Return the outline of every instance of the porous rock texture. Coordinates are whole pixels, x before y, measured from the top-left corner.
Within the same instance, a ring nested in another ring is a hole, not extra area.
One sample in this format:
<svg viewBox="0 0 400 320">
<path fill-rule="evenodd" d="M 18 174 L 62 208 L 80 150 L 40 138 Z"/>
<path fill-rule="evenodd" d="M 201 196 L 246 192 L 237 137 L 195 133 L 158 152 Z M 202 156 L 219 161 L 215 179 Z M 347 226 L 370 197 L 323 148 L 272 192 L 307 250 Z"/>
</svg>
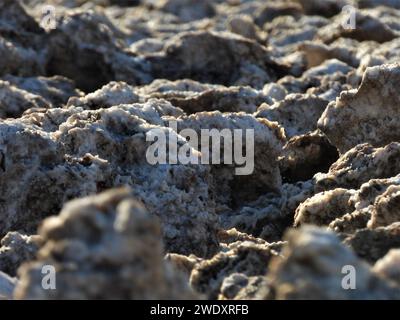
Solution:
<svg viewBox="0 0 400 320">
<path fill-rule="evenodd" d="M 400 299 L 399 262 L 400 238 L 400 94 L 400 5 L 395 0 L 201 0 L 2 0 L 0 8 L 0 299 Z M 200 135 L 207 130 L 243 133 L 237 151 L 223 135 L 218 146 L 196 142 L 190 134 Z M 167 161 L 156 164 L 148 158 L 157 137 L 165 136 L 165 149 L 153 153 Z M 251 172 L 243 173 L 244 162 L 226 162 L 225 155 L 239 152 L 250 161 Z M 43 286 L 44 270 L 55 271 L 55 289 L 47 289 Z M 350 6 L 354 7 L 356 27 L 343 28 Z M 173 152 L 183 150 L 188 163 L 174 162 Z M 216 154 L 216 163 L 191 161 Z M 245 140 L 245 132 L 253 132 L 253 140 Z"/>
<path fill-rule="evenodd" d="M 45 220 L 38 233 L 43 237 L 44 244 L 38 253 L 38 260 L 30 262 L 21 269 L 21 279 L 15 291 L 15 298 L 40 299 L 174 299 L 195 297 L 182 276 L 163 260 L 163 249 L 161 239 L 161 229 L 158 221 L 146 211 L 143 205 L 131 197 L 129 189 L 116 189 L 94 196 L 69 202 L 60 213 L 58 217 L 52 217 Z M 57 273 L 57 286 L 55 290 L 45 290 L 41 284 L 42 268 L 47 265 L 53 266 Z"/>
</svg>

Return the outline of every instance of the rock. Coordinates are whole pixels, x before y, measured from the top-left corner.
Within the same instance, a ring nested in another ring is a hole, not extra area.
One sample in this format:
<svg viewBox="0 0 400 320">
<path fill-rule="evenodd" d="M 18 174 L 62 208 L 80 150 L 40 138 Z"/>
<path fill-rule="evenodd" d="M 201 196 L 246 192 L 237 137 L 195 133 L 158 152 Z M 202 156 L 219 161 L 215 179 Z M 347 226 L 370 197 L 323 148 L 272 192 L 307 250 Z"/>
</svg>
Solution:
<svg viewBox="0 0 400 320">
<path fill-rule="evenodd" d="M 240 289 L 247 285 L 248 277 L 258 275 L 264 275 L 267 271 L 267 265 L 272 256 L 277 255 L 275 251 L 269 248 L 268 245 L 256 244 L 249 242 L 242 242 L 244 243 L 233 244 L 229 246 L 229 251 L 220 253 L 216 255 L 211 259 L 202 261 L 194 267 L 190 279 L 190 283 L 195 290 L 201 293 L 206 294 L 212 299 L 217 298 L 221 291 L 226 298 L 233 298 L 240 290 Z M 228 278 L 235 277 L 235 284 L 230 284 Z M 236 275 L 242 273 L 238 276 Z"/>
<path fill-rule="evenodd" d="M 398 205 L 399 200 L 400 192 L 399 194 L 400 186 L 398 185 L 390 185 L 385 192 L 377 197 L 372 210 L 371 214 L 371 218 L 368 224 L 368 228 L 375 228 L 389 225 L 395 222 L 400 221 L 400 214 L 398 209 L 399 203 Z"/>
<path fill-rule="evenodd" d="M 118 38 L 118 32 L 107 19 L 106 17 L 93 11 L 86 12 L 82 11 L 77 11 L 66 15 L 61 19 L 56 29 L 50 32 L 49 36 L 48 51 L 46 59 L 46 72 L 50 75 L 62 75 L 70 78 L 74 80 L 78 88 L 86 92 L 91 92 L 113 80 L 123 81 L 133 84 L 141 84 L 150 82 L 152 79 L 149 68 L 145 61 L 134 56 L 123 50 L 122 40 Z"/>
<path fill-rule="evenodd" d="M 347 0 L 327 0 L 323 1 L 319 0 L 297 0 L 293 1 L 300 4 L 306 14 L 311 15 L 321 15 L 329 17 L 334 15 L 340 12 L 344 6 L 350 4 L 351 2 Z"/>
<path fill-rule="evenodd" d="M 377 274 L 389 280 L 394 281 L 398 285 L 400 285 L 400 274 L 399 270 L 400 260 L 400 249 L 391 249 L 386 255 L 375 263 L 372 270 Z"/>
<path fill-rule="evenodd" d="M 314 299 L 318 298 L 327 299 L 398 299 L 400 290 L 384 280 L 376 277 L 367 264 L 356 257 L 349 249 L 342 245 L 337 237 L 332 233 L 313 227 L 307 226 L 298 230 L 289 232 L 286 237 L 288 244 L 283 250 L 282 254 L 283 258 L 273 258 L 269 266 L 270 270 L 268 276 L 275 294 L 275 299 Z M 345 266 L 350 266 L 351 270 L 355 270 L 356 278 L 356 290 L 347 290 L 342 287 L 343 279 L 349 271 L 343 272 Z"/>
<path fill-rule="evenodd" d="M 329 105 L 321 117 L 318 122 L 318 126 L 327 136 L 330 141 L 343 153 L 355 146 L 362 143 L 369 143 L 375 146 L 383 146 L 399 139 L 398 129 L 396 117 L 398 104 L 397 87 L 393 84 L 398 82 L 400 77 L 400 66 L 393 64 L 367 68 L 362 81 L 360 88 L 354 91 L 342 92 L 340 97 L 336 102 Z"/>
<path fill-rule="evenodd" d="M 294 219 L 294 226 L 297 227 L 303 224 L 311 224 L 319 226 L 327 225 L 335 219 L 344 215 L 345 213 L 352 212 L 354 208 L 349 199 L 355 194 L 354 190 L 341 189 L 339 188 L 330 191 L 319 193 L 308 199 L 302 203 L 297 207 Z"/>
<path fill-rule="evenodd" d="M 362 229 L 358 230 L 352 235 L 345 239 L 345 243 L 350 246 L 351 246 L 358 256 L 372 263 L 385 256 L 389 250 L 400 247 L 400 223 L 399 222 L 383 227 L 378 227 L 374 229 Z"/>
<path fill-rule="evenodd" d="M 266 82 L 274 82 L 288 67 L 277 62 L 271 57 L 271 53 L 264 47 L 253 41 L 228 33 L 218 34 L 210 32 L 199 31 L 180 34 L 170 40 L 165 46 L 162 55 L 147 56 L 146 60 L 150 62 L 152 66 L 152 74 L 154 78 L 165 78 L 173 80 L 181 78 L 190 78 L 196 81 L 227 85 L 250 85 L 256 88 L 262 88 Z"/>
<path fill-rule="evenodd" d="M 261 105 L 257 111 L 256 117 L 261 118 L 265 118 L 271 121 L 276 121 L 284 127 L 286 136 L 289 137 L 308 133 L 317 129 L 317 122 L 327 105 L 327 101 L 317 97 L 309 95 L 293 94 L 285 97 L 285 99 L 271 106 L 267 105 Z"/>
<path fill-rule="evenodd" d="M 8 75 L 2 78 L 12 85 L 20 89 L 43 98 L 47 107 L 61 107 L 65 105 L 70 97 L 76 96 L 79 97 L 82 93 L 76 89 L 73 82 L 69 79 L 60 76 L 48 77 L 50 78 L 42 77 L 19 77 Z"/>
<path fill-rule="evenodd" d="M 297 181 L 306 181 L 312 179 L 316 173 L 328 171 L 329 167 L 338 159 L 338 153 L 335 147 L 331 145 L 325 136 L 315 130 L 314 132 L 292 137 L 285 145 L 279 160 L 281 174 L 284 182 L 293 183 Z"/>
<path fill-rule="evenodd" d="M 266 240 L 270 242 L 279 241 L 287 227 L 293 225 L 293 218 L 297 207 L 301 203 L 314 194 L 314 187 L 311 181 L 290 184 L 283 184 L 281 190 L 280 194 L 270 193 L 260 196 L 257 200 L 249 203 L 235 210 L 228 210 L 221 213 L 221 224 L 225 229 L 236 228 L 241 231 Z"/>
<path fill-rule="evenodd" d="M 6 273 L 11 276 L 16 276 L 17 270 L 22 263 L 28 261 L 33 260 L 38 250 L 40 243 L 40 237 L 35 235 L 30 236 L 18 233 L 19 232 L 10 232 L 1 240 L 0 255 L 0 270 Z"/>
<path fill-rule="evenodd" d="M 215 9 L 213 5 L 213 1 L 209 0 L 198 1 L 194 0 L 163 0 L 155 2 L 155 8 L 178 16 L 181 21 L 186 22 L 204 18 L 211 17 L 215 15 Z"/>
<path fill-rule="evenodd" d="M 229 164 L 217 166 L 212 166 L 211 171 L 217 190 L 214 192 L 223 196 L 218 199 L 222 202 L 228 202 L 231 206 L 236 207 L 246 201 L 251 201 L 256 199 L 260 195 L 266 191 L 270 191 L 275 192 L 280 190 L 281 186 L 281 178 L 276 160 L 283 146 L 284 136 L 281 128 L 276 123 L 263 119 L 258 119 L 251 115 L 240 113 L 236 113 L 224 114 L 218 111 L 213 112 L 203 112 L 188 116 L 183 116 L 177 119 L 177 124 L 178 132 L 186 128 L 191 128 L 201 135 L 201 130 L 209 129 L 207 130 L 216 129 L 220 133 L 224 130 L 241 130 L 242 140 L 249 134 L 254 135 L 252 142 L 246 142 L 246 153 L 251 145 L 253 157 L 244 165 L 234 168 Z M 224 143 L 220 147 L 220 163 L 224 164 L 225 150 L 232 155 L 232 146 Z M 206 146 L 211 156 L 214 152 L 217 157 L 218 155 L 212 149 L 212 145 L 208 144 Z M 248 184 L 251 180 L 251 187 L 243 189 L 243 184 Z M 238 167 L 244 172 L 238 174 Z M 204 152 L 194 145 L 195 149 Z M 246 154 L 249 159 L 251 154 Z M 250 133 L 245 130 L 252 130 Z M 202 142 L 198 140 L 198 145 Z M 226 194 L 228 189 L 230 193 Z"/>
<path fill-rule="evenodd" d="M 147 213 L 143 206 L 131 197 L 128 189 L 116 189 L 99 195 L 72 201 L 65 205 L 59 216 L 45 220 L 39 231 L 44 243 L 39 252 L 37 261 L 25 264 L 19 271 L 21 280 L 15 291 L 15 298 L 21 299 L 168 299 L 196 298 L 196 296 L 188 287 L 181 277 L 163 258 L 162 234 L 160 226 L 156 219 Z M 41 271 L 44 266 L 52 266 L 56 273 L 56 288 L 52 290 L 42 289 L 42 275 Z"/>
<path fill-rule="evenodd" d="M 12 278 L 6 274 L 0 271 L 0 300 L 12 300 L 13 296 L 13 292 L 17 282 L 15 278 Z"/>
<path fill-rule="evenodd" d="M 334 163 L 330 166 L 328 173 L 317 173 L 314 178 L 316 185 L 316 189 L 319 191 L 337 188 L 349 188 L 358 189 L 364 183 L 372 179 L 393 177 L 399 172 L 400 164 L 397 163 L 398 155 L 400 148 L 400 144 L 396 142 L 380 148 L 374 148 L 369 144 L 360 144 L 345 153 Z"/>
</svg>

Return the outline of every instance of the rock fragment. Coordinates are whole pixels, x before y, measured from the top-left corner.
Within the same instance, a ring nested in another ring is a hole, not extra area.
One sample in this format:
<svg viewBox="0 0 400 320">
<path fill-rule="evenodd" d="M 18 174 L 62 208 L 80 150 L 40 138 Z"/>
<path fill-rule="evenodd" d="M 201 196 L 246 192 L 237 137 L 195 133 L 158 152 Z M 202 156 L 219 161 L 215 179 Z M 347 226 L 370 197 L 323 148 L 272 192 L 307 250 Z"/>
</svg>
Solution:
<svg viewBox="0 0 400 320">
<path fill-rule="evenodd" d="M 356 257 L 349 249 L 345 247 L 333 233 L 324 231 L 315 227 L 308 226 L 296 231 L 292 231 L 287 234 L 288 245 L 283 250 L 282 254 L 283 258 L 275 258 L 271 260 L 269 277 L 276 299 L 388 299 L 398 299 L 400 292 L 399 288 L 384 280 L 379 278 L 374 274 L 366 263 Z M 343 290 L 342 283 L 344 275 L 342 271 L 345 266 L 350 266 L 356 273 L 356 290 Z"/>
<path fill-rule="evenodd" d="M 318 123 L 319 128 L 324 132 L 332 143 L 343 153 L 355 146 L 362 143 L 369 143 L 375 146 L 383 146 L 391 142 L 399 140 L 398 123 L 396 116 L 399 103 L 396 83 L 400 82 L 400 66 L 395 64 L 367 68 L 359 89 L 346 92 L 342 92 L 340 97 L 336 102 L 329 105 L 319 120 Z"/>
<path fill-rule="evenodd" d="M 17 299 L 173 299 L 195 298 L 196 296 L 188 287 L 181 277 L 163 258 L 162 235 L 160 226 L 156 219 L 147 213 L 142 205 L 129 196 L 129 189 L 117 189 L 95 196 L 73 201 L 65 205 L 59 216 L 45 220 L 39 232 L 43 238 L 44 244 L 38 254 L 38 260 L 24 265 L 19 272 L 21 279 L 14 294 Z M 43 290 L 41 269 L 47 265 L 52 266 L 56 272 L 56 288 L 52 290 Z"/>
</svg>

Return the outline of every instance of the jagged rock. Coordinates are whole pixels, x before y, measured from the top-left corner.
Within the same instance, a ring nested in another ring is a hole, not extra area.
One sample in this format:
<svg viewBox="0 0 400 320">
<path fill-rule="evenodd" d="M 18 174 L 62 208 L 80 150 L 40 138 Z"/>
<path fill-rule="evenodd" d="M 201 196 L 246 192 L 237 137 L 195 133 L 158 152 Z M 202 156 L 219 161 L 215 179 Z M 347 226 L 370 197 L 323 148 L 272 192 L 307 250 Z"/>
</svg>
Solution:
<svg viewBox="0 0 400 320">
<path fill-rule="evenodd" d="M 318 132 L 313 132 L 302 135 L 292 137 L 285 145 L 279 160 L 280 168 L 283 181 L 291 183 L 298 181 L 305 181 L 311 179 L 317 172 L 326 172 L 329 168 L 338 158 L 338 153 L 335 147 L 330 144 L 326 137 Z"/>
<path fill-rule="evenodd" d="M 162 54 L 160 55 L 147 56 L 146 60 L 150 62 L 152 67 L 152 74 L 154 78 L 165 78 L 173 80 L 184 78 L 190 78 L 197 81 L 227 85 L 250 85 L 255 88 L 262 88 L 266 82 L 274 82 L 282 73 L 287 72 L 288 66 L 280 64 L 273 59 L 268 49 L 255 42 L 230 33 L 215 34 L 217 33 L 199 31 L 180 34 L 173 38 L 166 44 Z"/>
<path fill-rule="evenodd" d="M 73 96 L 80 96 L 82 93 L 74 87 L 74 83 L 70 79 L 59 76 L 49 77 L 50 78 L 42 77 L 19 77 L 8 75 L 3 77 L 3 79 L 12 85 L 19 89 L 24 90 L 32 94 L 37 95 L 44 99 L 48 107 L 61 107 L 66 104 L 69 98 Z"/>
<path fill-rule="evenodd" d="M 398 174 L 400 166 L 397 162 L 398 156 L 400 149 L 400 143 L 391 143 L 384 147 L 380 148 L 374 148 L 369 144 L 361 144 L 351 149 L 344 154 L 332 165 L 327 173 L 317 173 L 314 178 L 316 185 L 316 189 L 320 191 L 338 188 L 349 188 L 358 189 L 364 183 L 372 179 L 393 177 Z"/>
<path fill-rule="evenodd" d="M 349 17 L 349 13 L 344 12 L 336 16 L 331 24 L 324 27 L 319 30 L 317 37 L 325 43 L 330 43 L 342 37 L 354 39 L 360 41 L 375 41 L 379 43 L 382 43 L 390 41 L 398 37 L 399 33 L 388 24 L 376 17 L 375 17 L 369 12 L 365 10 L 355 10 L 355 16 L 356 27 L 347 29 L 343 28 L 343 23 L 348 21 Z"/>
<path fill-rule="evenodd" d="M 280 194 L 271 193 L 261 196 L 255 201 L 249 203 L 236 210 L 223 212 L 221 215 L 221 224 L 225 229 L 236 228 L 240 231 L 265 239 L 270 242 L 276 241 L 280 240 L 285 229 L 293 224 L 293 218 L 295 211 L 299 204 L 314 194 L 314 187 L 311 181 L 306 181 L 293 184 L 283 184 L 281 190 Z"/>
<path fill-rule="evenodd" d="M 363 229 L 357 230 L 354 234 L 346 238 L 344 242 L 354 250 L 358 256 L 372 263 L 385 256 L 390 249 L 399 248 L 400 246 L 400 221 L 384 227 L 378 227 L 374 229 Z"/>
<path fill-rule="evenodd" d="M 278 164 L 276 160 L 283 146 L 284 136 L 281 128 L 276 123 L 263 119 L 258 119 L 251 115 L 240 113 L 233 113 L 225 114 L 218 111 L 213 112 L 203 112 L 188 116 L 183 116 L 177 119 L 177 127 L 179 132 L 186 128 L 191 128 L 201 135 L 201 130 L 208 129 L 217 129 L 220 133 L 223 130 L 241 130 L 242 138 L 243 142 L 248 133 L 246 130 L 252 130 L 254 142 L 246 141 L 246 154 L 251 144 L 253 144 L 252 149 L 253 159 L 249 159 L 250 154 L 247 155 L 249 162 L 240 166 L 237 163 L 235 169 L 229 164 L 217 166 L 212 166 L 211 170 L 217 189 L 215 193 L 222 196 L 219 200 L 223 203 L 229 202 L 233 206 L 237 206 L 244 201 L 249 201 L 254 200 L 260 195 L 266 191 L 279 191 L 281 187 L 281 178 Z M 220 164 L 224 163 L 225 152 L 233 153 L 232 146 L 225 142 L 220 147 Z M 214 153 L 210 144 L 206 145 L 210 155 Z M 242 185 L 250 183 L 251 180 L 251 187 L 244 189 Z M 243 173 L 237 174 L 238 167 L 243 169 Z M 194 145 L 191 146 L 198 150 L 202 151 Z M 198 141 L 199 146 L 202 141 Z M 225 192 L 230 189 L 230 193 Z M 250 162 L 253 161 L 253 166 Z"/>
<path fill-rule="evenodd" d="M 8 120 L 0 124 L 3 173 L 0 178 L 0 187 L 3 197 L 9 200 L 1 202 L 2 212 L 0 219 L 0 234 L 19 229 L 33 233 L 37 225 L 44 217 L 56 214 L 64 202 L 71 199 L 96 193 L 111 187 L 127 184 L 133 187 L 137 197 L 143 200 L 150 212 L 160 216 L 162 221 L 167 223 L 163 229 L 168 250 L 179 253 L 195 253 L 201 256 L 212 254 L 216 250 L 214 205 L 210 193 L 214 188 L 208 182 L 210 178 L 208 167 L 200 165 L 150 165 L 146 159 L 146 151 L 151 143 L 146 140 L 146 132 L 155 128 L 168 131 L 160 116 L 174 114 L 175 107 L 166 102 L 150 101 L 144 105 L 128 105 L 95 110 L 70 109 L 66 112 L 53 112 L 27 115 L 24 124 Z M 54 130 L 49 132 L 40 129 L 41 116 L 46 124 L 49 119 L 54 124 L 46 129 Z M 178 234 L 190 238 L 183 247 L 177 239 Z M 24 188 L 20 187 L 23 180 Z M 191 224 L 198 219 L 198 223 Z"/>
<path fill-rule="evenodd" d="M 371 215 L 367 210 L 357 210 L 350 213 L 347 213 L 331 222 L 329 225 L 329 229 L 339 233 L 348 234 L 352 234 L 358 230 L 366 227 Z"/>
<path fill-rule="evenodd" d="M 318 123 L 319 128 L 324 132 L 332 143 L 343 153 L 350 149 L 358 144 L 367 142 L 375 146 L 383 146 L 393 141 L 399 140 L 398 125 L 398 121 L 396 117 L 399 101 L 396 83 L 400 82 L 400 66 L 395 64 L 367 68 L 362 81 L 360 89 L 341 93 L 340 98 L 334 103 L 329 104 L 327 108 L 319 120 Z"/>
<path fill-rule="evenodd" d="M 17 87 L 6 81 L 0 80 L 0 95 L 1 99 L 0 106 L 0 118 L 18 117 L 21 116 L 24 111 L 31 108 L 44 108 L 49 107 L 47 101 L 40 96 L 31 93 Z"/>
<path fill-rule="evenodd" d="M 351 1 L 347 0 L 293 0 L 300 4 L 306 14 L 311 15 L 320 15 L 329 17 L 334 15 L 340 12 L 344 6 L 352 3 Z"/>
<path fill-rule="evenodd" d="M 122 104 L 130 104 L 135 103 L 139 101 L 139 97 L 135 92 L 134 88 L 123 82 L 111 82 L 106 85 L 92 93 L 90 93 L 82 97 L 73 97 L 68 100 L 67 106 L 72 106 L 81 107 L 84 109 L 91 109 L 106 108 Z"/>
<path fill-rule="evenodd" d="M 155 8 L 178 16 L 181 21 L 186 22 L 211 17 L 215 14 L 215 10 L 212 0 L 204 0 L 200 1 L 194 0 L 163 0 L 154 2 Z"/>
<path fill-rule="evenodd" d="M 375 263 L 372 270 L 377 274 L 385 278 L 394 282 L 400 287 L 400 249 L 391 249 L 386 255 Z"/>
<path fill-rule="evenodd" d="M 188 114 L 206 111 L 237 112 L 241 112 L 252 113 L 256 111 L 258 106 L 264 102 L 272 104 L 272 100 L 269 95 L 249 87 L 227 87 L 216 85 L 207 85 L 185 80 L 177 80 L 168 85 L 168 82 L 162 81 L 164 85 L 157 86 L 158 91 L 152 92 L 145 86 L 139 91 L 145 95 L 142 99 L 155 98 L 161 98 L 170 101 L 173 105 L 182 109 Z"/>
<path fill-rule="evenodd" d="M 314 96 L 297 94 L 289 94 L 285 99 L 270 106 L 265 104 L 260 106 L 256 114 L 256 117 L 261 118 L 266 118 L 271 121 L 276 121 L 284 127 L 286 136 L 289 137 L 308 133 L 317 129 L 317 122 L 327 105 L 327 101 Z"/>
<path fill-rule="evenodd" d="M 240 273 L 240 281 L 235 281 L 237 288 L 232 288 L 232 292 L 228 295 L 231 299 L 240 289 L 247 285 L 248 276 L 263 275 L 267 272 L 267 266 L 272 256 L 278 255 L 277 253 L 267 245 L 257 244 L 250 242 L 243 242 L 230 245 L 228 251 L 219 253 L 209 260 L 204 260 L 195 266 L 190 277 L 190 283 L 195 290 L 201 293 L 206 294 L 211 298 L 217 298 L 222 289 L 224 296 L 227 295 L 227 277 L 234 277 L 234 275 Z"/>
<path fill-rule="evenodd" d="M 59 216 L 45 220 L 39 231 L 44 243 L 39 252 L 37 261 L 25 264 L 19 271 L 20 282 L 15 290 L 15 298 L 20 299 L 159 299 L 174 299 L 195 298 L 196 296 L 188 287 L 179 273 L 173 270 L 171 266 L 163 260 L 162 234 L 160 226 L 156 219 L 147 213 L 143 206 L 131 197 L 129 189 L 116 189 L 99 195 L 72 201 L 65 205 Z M 42 286 L 42 267 L 51 265 L 56 272 L 56 289 L 46 291 Z"/>
<path fill-rule="evenodd" d="M 288 245 L 283 250 L 282 257 L 273 258 L 269 266 L 270 270 L 268 276 L 277 299 L 399 299 L 400 289 L 374 275 L 368 265 L 357 257 L 347 248 L 341 244 L 339 240 L 334 234 L 315 227 L 306 226 L 299 230 L 287 232 Z M 345 290 L 342 286 L 343 279 L 348 272 L 343 272 L 344 266 L 351 266 L 356 271 L 356 290 Z"/>
<path fill-rule="evenodd" d="M 335 219 L 344 215 L 345 213 L 352 212 L 354 208 L 349 199 L 355 194 L 354 190 L 341 189 L 339 188 L 330 191 L 319 193 L 300 204 L 296 211 L 294 218 L 294 226 L 296 227 L 302 224 L 311 224 L 319 226 L 327 225 Z"/>
<path fill-rule="evenodd" d="M 371 214 L 371 218 L 368 224 L 368 228 L 374 228 L 383 226 L 387 226 L 395 222 L 400 221 L 399 200 L 400 192 L 400 185 L 390 185 L 385 192 L 378 196 L 373 206 Z"/>
<path fill-rule="evenodd" d="M 36 236 L 30 236 L 18 233 L 19 232 L 10 232 L 0 241 L 0 271 L 4 272 L 11 276 L 16 276 L 17 270 L 22 263 L 26 261 L 33 260 L 37 252 L 38 248 L 40 244 L 40 237 Z"/>
<path fill-rule="evenodd" d="M 78 88 L 86 92 L 90 92 L 95 90 L 113 80 L 125 81 L 131 84 L 141 84 L 150 82 L 152 79 L 148 64 L 143 59 L 136 57 L 123 48 L 122 41 L 118 36 L 118 32 L 107 19 L 106 17 L 98 13 L 91 11 L 86 12 L 82 11 L 68 13 L 60 19 L 57 28 L 49 33 L 48 51 L 46 59 L 46 70 L 47 74 L 52 75 L 58 74 L 68 77 L 74 80 Z"/>
</svg>

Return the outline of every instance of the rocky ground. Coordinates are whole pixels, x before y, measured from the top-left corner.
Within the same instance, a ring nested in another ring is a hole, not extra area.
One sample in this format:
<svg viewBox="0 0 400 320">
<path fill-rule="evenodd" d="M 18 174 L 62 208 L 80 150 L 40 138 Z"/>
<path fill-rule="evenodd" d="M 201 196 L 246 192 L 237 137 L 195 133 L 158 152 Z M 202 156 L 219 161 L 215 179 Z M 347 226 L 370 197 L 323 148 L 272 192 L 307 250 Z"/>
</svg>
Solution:
<svg viewBox="0 0 400 320">
<path fill-rule="evenodd" d="M 1 0 L 0 11 L 0 299 L 400 299 L 400 63 L 400 0 L 95 0 Z M 250 175 L 236 175 L 232 165 L 182 164 L 151 165 L 144 156 L 150 144 L 145 135 L 154 128 L 178 137 L 182 128 L 203 129 L 253 129 L 255 133 L 254 172 Z M 342 28 L 347 13 L 341 10 L 346 5 L 357 7 L 355 29 Z M 56 289 L 43 286 L 44 270 L 50 266 L 56 273 Z M 179 130 L 167 129 L 167 122 L 175 120 Z"/>
</svg>

